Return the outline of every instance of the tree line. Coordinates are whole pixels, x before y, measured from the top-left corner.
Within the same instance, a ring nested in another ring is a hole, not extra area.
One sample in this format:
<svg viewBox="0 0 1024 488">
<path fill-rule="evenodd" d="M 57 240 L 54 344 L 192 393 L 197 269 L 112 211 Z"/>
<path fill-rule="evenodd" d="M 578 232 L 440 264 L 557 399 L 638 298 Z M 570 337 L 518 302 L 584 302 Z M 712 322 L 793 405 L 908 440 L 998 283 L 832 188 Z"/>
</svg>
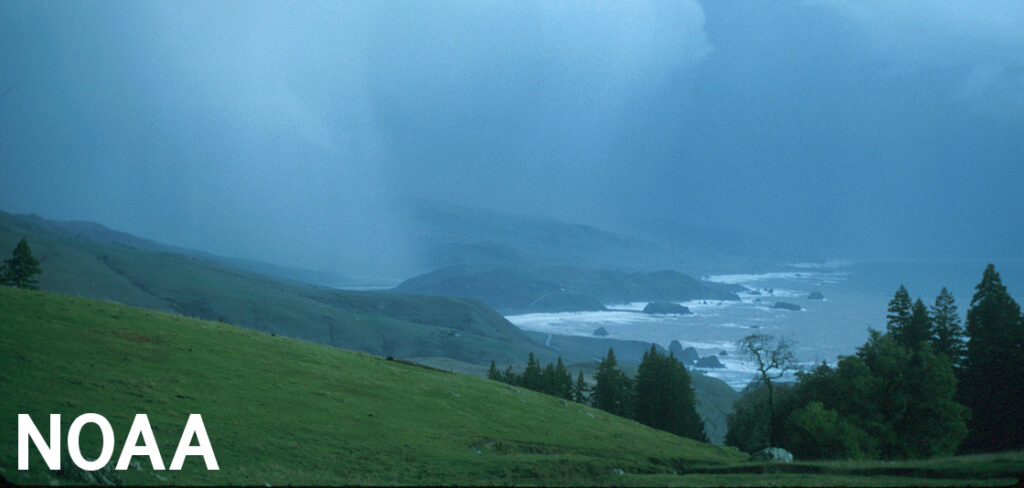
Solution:
<svg viewBox="0 0 1024 488">
<path fill-rule="evenodd" d="M 735 412 L 729 417 L 726 443 L 750 452 L 771 446 L 782 447 L 805 459 L 873 458 L 916 458 L 959 453 L 990 452 L 1024 448 L 1024 317 L 992 265 L 987 266 L 967 313 L 966 327 L 962 326 L 953 295 L 943 288 L 930 308 L 920 298 L 914 301 L 902 285 L 889 303 L 885 331 L 869 330 L 869 340 L 852 355 L 841 357 L 834 368 L 824 363 L 808 372 L 798 372 L 796 384 L 783 385 L 771 383 L 790 363 L 775 364 L 775 375 L 761 374 L 735 406 Z M 762 365 L 771 352 L 788 351 L 785 342 L 757 343 L 750 336 L 740 345 Z"/>
<path fill-rule="evenodd" d="M 557 361 L 542 368 L 531 352 L 523 373 L 516 373 L 509 365 L 504 372 L 498 370 L 493 360 L 488 374 L 488 378 L 592 406 L 610 413 L 635 420 L 651 427 L 708 443 L 703 421 L 696 411 L 695 398 L 688 370 L 670 353 L 666 356 L 653 346 L 644 355 L 634 378 L 629 377 L 619 367 L 612 348 L 598 365 L 594 377 L 595 384 L 591 386 L 586 383 L 582 371 L 578 372 L 575 382 L 559 356 Z"/>
<path fill-rule="evenodd" d="M 550 363 L 541 369 L 540 364 L 531 351 L 526 367 L 522 373 L 515 373 L 510 364 L 504 372 L 500 372 L 492 360 L 487 378 L 536 391 L 568 400 L 585 403 L 587 396 L 587 387 L 581 370 L 575 382 L 559 356 L 555 364 Z"/>
</svg>

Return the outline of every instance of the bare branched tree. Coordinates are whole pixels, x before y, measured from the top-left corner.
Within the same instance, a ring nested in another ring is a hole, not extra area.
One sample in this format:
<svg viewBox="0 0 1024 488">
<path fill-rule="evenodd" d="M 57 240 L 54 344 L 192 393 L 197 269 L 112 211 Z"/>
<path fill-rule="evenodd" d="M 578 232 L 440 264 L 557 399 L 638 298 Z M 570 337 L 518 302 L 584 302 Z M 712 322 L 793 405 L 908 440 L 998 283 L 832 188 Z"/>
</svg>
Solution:
<svg viewBox="0 0 1024 488">
<path fill-rule="evenodd" d="M 791 342 L 783 338 L 761 334 L 751 334 L 739 341 L 738 345 L 741 351 L 755 361 L 758 371 L 756 381 L 764 385 L 768 392 L 769 428 L 769 446 L 777 446 L 777 436 L 778 430 L 774 399 L 773 381 L 782 377 L 786 371 L 793 369 L 796 361 Z"/>
</svg>

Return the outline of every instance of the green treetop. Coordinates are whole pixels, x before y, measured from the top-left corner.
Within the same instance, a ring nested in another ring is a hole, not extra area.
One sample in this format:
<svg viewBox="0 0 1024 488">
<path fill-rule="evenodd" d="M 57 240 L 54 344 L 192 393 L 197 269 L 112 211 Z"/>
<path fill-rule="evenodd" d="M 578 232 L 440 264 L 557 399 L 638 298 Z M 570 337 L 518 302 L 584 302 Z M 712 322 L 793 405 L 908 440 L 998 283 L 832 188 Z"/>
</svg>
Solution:
<svg viewBox="0 0 1024 488">
<path fill-rule="evenodd" d="M 899 329 L 904 327 L 910 322 L 912 303 L 908 292 L 904 286 L 901 284 L 899 289 L 895 294 L 888 306 L 887 323 L 887 331 L 891 332 L 895 329 Z"/>
<path fill-rule="evenodd" d="M 0 271 L 0 277 L 3 283 L 20 288 L 37 289 L 37 282 L 32 276 L 42 273 L 39 267 L 39 262 L 34 258 L 26 239 L 22 238 L 14 249 L 12 258 L 4 261 L 4 265 Z"/>
<path fill-rule="evenodd" d="M 965 351 L 964 332 L 953 296 L 944 286 L 935 300 L 935 305 L 931 307 L 932 327 L 932 343 L 933 349 L 936 353 L 945 355 L 956 370 L 960 368 Z"/>
</svg>

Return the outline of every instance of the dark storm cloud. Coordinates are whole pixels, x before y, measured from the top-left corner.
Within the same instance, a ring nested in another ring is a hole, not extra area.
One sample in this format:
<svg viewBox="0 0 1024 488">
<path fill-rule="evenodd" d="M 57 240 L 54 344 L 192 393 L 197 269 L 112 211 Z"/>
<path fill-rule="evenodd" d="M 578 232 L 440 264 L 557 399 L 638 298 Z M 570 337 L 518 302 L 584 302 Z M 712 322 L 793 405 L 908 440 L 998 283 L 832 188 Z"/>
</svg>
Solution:
<svg viewBox="0 0 1024 488">
<path fill-rule="evenodd" d="M 1024 114 L 1024 70 L 1021 9 L 1016 2 L 987 2 L 969 9 L 953 2 L 672 3 L 535 2 L 7 3 L 0 6 L 0 87 L 17 86 L 0 100 L 0 177 L 7 183 L 0 209 L 91 220 L 174 244 L 301 266 L 400 272 L 415 256 L 416 243 L 401 226 L 402 201 L 423 198 L 557 217 L 620 230 L 638 229 L 654 217 L 685 224 L 747 231 L 773 243 L 811 249 L 828 256 L 878 255 L 1019 256 L 1021 194 Z"/>
</svg>

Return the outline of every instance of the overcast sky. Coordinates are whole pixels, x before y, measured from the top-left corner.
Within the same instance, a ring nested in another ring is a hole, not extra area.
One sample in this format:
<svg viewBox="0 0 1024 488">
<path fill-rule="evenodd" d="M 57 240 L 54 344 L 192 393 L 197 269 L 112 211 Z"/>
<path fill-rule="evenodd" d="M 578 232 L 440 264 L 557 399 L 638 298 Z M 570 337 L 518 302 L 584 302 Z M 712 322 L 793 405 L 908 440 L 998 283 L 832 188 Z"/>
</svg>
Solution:
<svg viewBox="0 0 1024 488">
<path fill-rule="evenodd" d="M 0 210 L 92 221 L 161 241 L 229 255 L 311 267 L 335 267 L 341 254 L 386 261 L 415 246 L 392 219 L 404 199 L 421 198 L 557 218 L 620 231 L 634 230 L 653 218 L 740 231 L 775 242 L 793 241 L 835 258 L 932 256 L 991 259 L 1024 258 L 1024 1 L 896 1 L 711 2 L 389 1 L 341 2 L 0 2 L 0 107 Z"/>
</svg>

